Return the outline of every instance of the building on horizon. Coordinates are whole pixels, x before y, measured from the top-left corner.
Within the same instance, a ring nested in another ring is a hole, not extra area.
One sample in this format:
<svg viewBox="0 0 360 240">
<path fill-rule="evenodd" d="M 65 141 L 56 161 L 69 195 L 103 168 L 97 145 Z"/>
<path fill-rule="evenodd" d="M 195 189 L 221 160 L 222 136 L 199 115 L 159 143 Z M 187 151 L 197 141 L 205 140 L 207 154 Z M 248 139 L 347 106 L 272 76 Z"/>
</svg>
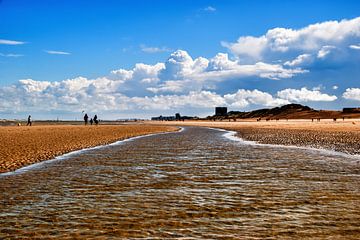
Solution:
<svg viewBox="0 0 360 240">
<path fill-rule="evenodd" d="M 227 116 L 227 107 L 215 107 L 215 116 Z"/>
</svg>

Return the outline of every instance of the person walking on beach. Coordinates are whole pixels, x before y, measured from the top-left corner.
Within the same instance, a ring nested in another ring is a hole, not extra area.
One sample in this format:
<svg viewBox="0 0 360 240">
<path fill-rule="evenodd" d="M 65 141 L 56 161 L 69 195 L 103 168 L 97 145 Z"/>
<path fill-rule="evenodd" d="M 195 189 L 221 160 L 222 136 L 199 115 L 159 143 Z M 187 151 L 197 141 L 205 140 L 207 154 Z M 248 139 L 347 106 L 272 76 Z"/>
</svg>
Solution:
<svg viewBox="0 0 360 240">
<path fill-rule="evenodd" d="M 28 118 L 27 122 L 27 126 L 32 126 L 31 115 L 29 115 Z"/>
<path fill-rule="evenodd" d="M 84 118 L 85 125 L 87 125 L 88 121 L 88 117 L 89 118 L 87 114 L 88 113 L 85 113 Z"/>
<path fill-rule="evenodd" d="M 91 117 L 90 122 L 90 124 L 93 125 L 93 119 Z"/>
<path fill-rule="evenodd" d="M 93 119 L 95 124 L 98 125 L 99 121 L 98 122 L 98 118 L 96 114 Z"/>
</svg>

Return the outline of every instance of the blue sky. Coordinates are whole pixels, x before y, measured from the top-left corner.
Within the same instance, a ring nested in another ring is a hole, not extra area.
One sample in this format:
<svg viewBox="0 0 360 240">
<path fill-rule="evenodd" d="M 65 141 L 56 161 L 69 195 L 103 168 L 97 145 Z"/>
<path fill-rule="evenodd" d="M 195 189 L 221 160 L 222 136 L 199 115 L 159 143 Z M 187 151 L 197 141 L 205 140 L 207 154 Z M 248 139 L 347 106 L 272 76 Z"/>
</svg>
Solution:
<svg viewBox="0 0 360 240">
<path fill-rule="evenodd" d="M 31 112 L 39 118 L 76 118 L 82 110 L 100 113 L 106 118 L 145 117 L 161 114 L 172 114 L 179 111 L 185 114 L 205 116 L 212 113 L 215 105 L 223 105 L 235 110 L 244 110 L 281 105 L 290 102 L 296 102 L 317 108 L 338 109 L 343 107 L 360 105 L 360 66 L 359 62 L 360 34 L 359 25 L 360 1 L 201 1 L 52 1 L 1 0 L 0 8 L 0 118 L 20 118 Z"/>
</svg>

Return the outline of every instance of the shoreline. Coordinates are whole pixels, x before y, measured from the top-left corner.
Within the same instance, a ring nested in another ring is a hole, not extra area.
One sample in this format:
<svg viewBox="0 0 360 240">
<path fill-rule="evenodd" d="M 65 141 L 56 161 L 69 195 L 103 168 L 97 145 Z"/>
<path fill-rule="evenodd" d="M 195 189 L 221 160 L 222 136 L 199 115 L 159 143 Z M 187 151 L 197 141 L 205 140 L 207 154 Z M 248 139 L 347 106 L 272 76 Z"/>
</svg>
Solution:
<svg viewBox="0 0 360 240">
<path fill-rule="evenodd" d="M 243 144 L 253 146 L 273 147 L 278 148 L 303 149 L 301 150 L 304 150 L 314 152 L 319 152 L 327 155 L 331 155 L 340 156 L 352 159 L 360 160 L 360 154 L 351 154 L 343 152 L 319 147 L 320 148 L 316 148 L 309 146 L 285 145 L 268 143 L 260 143 L 256 141 L 246 140 L 238 136 L 238 132 L 235 131 L 218 128 L 211 128 L 209 129 L 220 130 L 226 132 L 223 136 L 233 141 L 241 142 Z"/>
<path fill-rule="evenodd" d="M 261 122 L 221 122 L 199 121 L 186 121 L 184 122 L 168 122 L 163 124 L 167 125 L 190 126 L 200 126 L 227 130 L 236 132 L 236 136 L 246 141 L 256 142 L 260 144 L 301 147 L 338 152 L 351 155 L 360 155 L 360 123 L 351 121 L 331 122 L 331 121 L 319 123 L 308 121 Z"/>
<path fill-rule="evenodd" d="M 68 153 L 115 143 L 127 139 L 145 135 L 177 131 L 179 127 L 171 126 L 158 125 L 136 124 L 127 124 L 125 125 L 110 125 L 88 126 L 59 125 L 53 126 L 48 125 L 25 127 L 0 127 L 0 140 L 2 143 L 0 149 L 0 173 L 11 172 L 30 165 L 44 161 L 50 160 Z"/>
</svg>

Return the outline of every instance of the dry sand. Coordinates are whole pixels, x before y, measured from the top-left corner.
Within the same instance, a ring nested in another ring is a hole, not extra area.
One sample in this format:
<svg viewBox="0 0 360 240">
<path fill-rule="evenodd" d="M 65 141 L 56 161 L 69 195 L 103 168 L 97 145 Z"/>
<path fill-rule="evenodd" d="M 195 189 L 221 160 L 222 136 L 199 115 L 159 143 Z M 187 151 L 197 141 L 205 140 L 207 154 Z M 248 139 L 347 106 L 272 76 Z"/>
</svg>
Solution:
<svg viewBox="0 0 360 240">
<path fill-rule="evenodd" d="M 19 127 L 0 127 L 0 173 L 15 170 L 24 166 L 32 164 L 43 160 L 47 160 L 71 151 L 110 143 L 127 138 L 153 133 L 168 131 L 176 131 L 177 127 L 166 126 L 134 124 L 132 125 L 123 125 L 111 126 L 107 125 L 93 126 L 78 126 L 64 125 L 50 126 L 48 125 L 27 127 L 23 126 Z"/>
<path fill-rule="evenodd" d="M 318 148 L 332 150 L 352 154 L 360 154 L 360 123 L 359 119 L 354 120 L 339 120 L 335 122 L 331 120 L 322 120 L 319 122 L 309 120 L 267 121 L 256 122 L 255 120 L 249 121 L 234 122 L 220 121 L 215 122 L 209 121 L 196 121 L 174 122 L 161 122 L 166 125 L 203 126 L 237 131 L 239 137 L 248 140 L 266 144 L 293 145 L 298 146 Z"/>
</svg>

